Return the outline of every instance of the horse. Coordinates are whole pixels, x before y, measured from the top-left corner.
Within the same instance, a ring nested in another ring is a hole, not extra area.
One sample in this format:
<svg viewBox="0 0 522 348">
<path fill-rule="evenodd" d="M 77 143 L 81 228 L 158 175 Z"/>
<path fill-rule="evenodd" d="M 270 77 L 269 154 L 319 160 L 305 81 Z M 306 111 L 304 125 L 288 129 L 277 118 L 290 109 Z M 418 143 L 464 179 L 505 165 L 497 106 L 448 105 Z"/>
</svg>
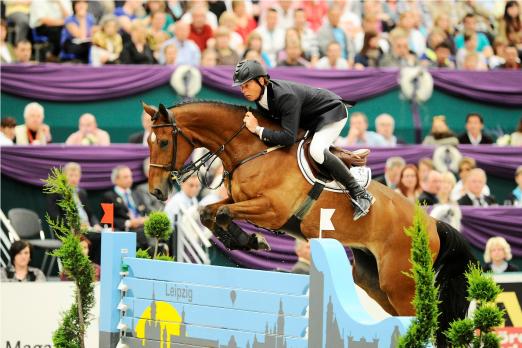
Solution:
<svg viewBox="0 0 522 348">
<path fill-rule="evenodd" d="M 278 231 L 306 198 L 311 187 L 300 171 L 297 160 L 297 144 L 272 151 L 258 136 L 246 130 L 243 121 L 247 107 L 219 102 L 201 101 L 182 102 L 170 108 L 160 105 L 158 109 L 143 103 L 143 108 L 152 118 L 152 132 L 148 140 L 150 152 L 149 187 L 150 193 L 161 200 L 166 200 L 174 179 L 182 182 L 189 174 L 187 168 L 195 170 L 195 166 L 185 165 L 195 147 L 204 147 L 221 159 L 228 178 L 225 182 L 229 191 L 229 198 L 203 208 L 200 216 L 203 224 L 215 233 L 218 228 L 226 230 L 234 220 L 245 220 L 269 230 Z M 336 239 L 352 250 L 354 258 L 353 274 L 355 282 L 362 288 L 386 311 L 392 315 L 410 316 L 415 314 L 412 302 L 415 289 L 414 281 L 405 274 L 411 270 L 410 254 L 411 240 L 403 230 L 412 225 L 415 205 L 400 194 L 373 180 L 368 188 L 376 199 L 368 214 L 357 221 L 352 220 L 353 210 L 350 199 L 347 195 L 328 191 L 323 192 L 300 223 L 301 232 L 306 239 L 319 237 L 320 208 L 336 208 L 331 220 L 336 230 L 323 232 L 323 236 Z M 424 213 L 440 294 L 441 305 L 440 328 L 445 329 L 452 320 L 464 317 L 468 308 L 465 273 L 468 263 L 475 261 L 460 233 L 446 223 L 435 220 Z M 282 129 L 277 123 L 254 112 L 262 127 Z"/>
</svg>

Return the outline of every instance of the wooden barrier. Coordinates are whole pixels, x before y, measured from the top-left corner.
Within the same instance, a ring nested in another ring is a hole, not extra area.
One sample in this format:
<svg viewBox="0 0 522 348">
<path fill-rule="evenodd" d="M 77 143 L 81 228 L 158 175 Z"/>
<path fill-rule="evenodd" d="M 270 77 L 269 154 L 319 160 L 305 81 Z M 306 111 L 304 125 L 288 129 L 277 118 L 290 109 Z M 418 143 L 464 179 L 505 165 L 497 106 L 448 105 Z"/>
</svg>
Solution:
<svg viewBox="0 0 522 348">
<path fill-rule="evenodd" d="M 100 347 L 187 347 L 296 348 L 395 347 L 399 335 L 404 333 L 412 317 L 390 317 L 381 321 L 375 320 L 360 303 L 352 276 L 351 267 L 343 247 L 334 239 L 311 240 L 312 263 L 310 276 L 295 274 L 141 259 L 135 258 L 135 234 L 123 232 L 109 233 L 102 235 L 102 262 L 100 330 Z"/>
</svg>

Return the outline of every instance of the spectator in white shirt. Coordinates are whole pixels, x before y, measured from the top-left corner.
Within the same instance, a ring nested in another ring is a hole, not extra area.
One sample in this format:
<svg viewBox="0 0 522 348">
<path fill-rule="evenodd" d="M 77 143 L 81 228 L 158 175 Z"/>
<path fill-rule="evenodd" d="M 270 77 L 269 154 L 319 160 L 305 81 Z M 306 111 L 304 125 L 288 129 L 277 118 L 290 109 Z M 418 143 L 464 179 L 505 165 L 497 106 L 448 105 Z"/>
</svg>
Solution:
<svg viewBox="0 0 522 348">
<path fill-rule="evenodd" d="M 349 69 L 349 65 L 348 61 L 341 56 L 341 47 L 339 43 L 335 41 L 331 41 L 327 48 L 326 56 L 319 59 L 315 66 L 318 69 Z"/>
<path fill-rule="evenodd" d="M 377 116 L 375 122 L 376 132 L 382 136 L 387 146 L 396 146 L 398 143 L 397 137 L 393 134 L 394 130 L 395 122 L 393 117 L 390 114 L 384 113 Z M 399 143 L 403 143 L 400 140 Z"/>
<path fill-rule="evenodd" d="M 361 112 L 354 112 L 350 117 L 349 121 L 350 123 L 349 132 L 346 138 L 339 138 L 336 144 L 340 146 L 385 146 L 385 142 L 382 136 L 372 131 L 368 131 L 368 122 L 367 118 L 365 114 Z"/>
<path fill-rule="evenodd" d="M 285 32 L 278 24 L 278 12 L 274 9 L 269 9 L 267 13 L 266 20 L 266 25 L 258 27 L 255 31 L 261 35 L 263 45 L 262 50 L 267 53 L 270 59 L 271 66 L 275 66 L 277 61 L 277 54 L 280 50 L 284 49 L 285 43 Z"/>
<path fill-rule="evenodd" d="M 165 206 L 164 210 L 173 224 L 174 225 L 179 221 L 183 212 L 193 206 L 197 206 L 198 204 L 197 195 L 200 193 L 201 185 L 197 176 L 198 175 L 193 175 L 181 184 L 181 190 L 177 193 L 170 197 Z"/>
</svg>

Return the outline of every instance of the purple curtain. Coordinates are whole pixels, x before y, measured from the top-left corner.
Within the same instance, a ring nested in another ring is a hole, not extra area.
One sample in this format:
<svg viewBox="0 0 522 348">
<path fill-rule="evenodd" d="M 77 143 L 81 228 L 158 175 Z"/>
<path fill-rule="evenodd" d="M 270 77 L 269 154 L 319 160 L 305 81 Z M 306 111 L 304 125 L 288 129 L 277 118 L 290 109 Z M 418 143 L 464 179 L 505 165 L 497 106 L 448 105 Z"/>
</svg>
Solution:
<svg viewBox="0 0 522 348">
<path fill-rule="evenodd" d="M 372 69 L 361 71 L 319 70 L 303 68 L 274 68 L 269 71 L 271 78 L 289 80 L 322 88 L 330 89 L 346 100 L 351 101 L 355 101 L 372 97 L 388 91 L 397 86 L 397 81 L 398 73 L 397 69 L 376 70 Z M 217 68 L 201 68 L 202 75 L 204 76 L 203 80 L 206 86 L 239 96 L 241 95 L 238 87 L 231 87 L 231 79 L 234 69 L 231 67 L 219 67 Z"/>
<path fill-rule="evenodd" d="M 45 146 L 5 146 L 0 148 L 1 159 L 0 168 L 2 174 L 14 179 L 31 185 L 42 186 L 41 179 L 47 178 L 49 172 L 52 167 L 61 166 L 70 161 L 78 162 L 82 167 L 83 172 L 81 186 L 86 189 L 104 189 L 112 187 L 110 176 L 113 167 L 120 164 L 126 164 L 132 169 L 135 182 L 146 180 L 142 171 L 142 163 L 149 153 L 148 148 L 138 144 L 116 144 L 109 146 L 66 146 L 62 144 L 52 144 Z M 517 167 L 522 164 L 522 152 L 520 148 L 510 147 L 460 145 L 459 148 L 464 156 L 475 158 L 479 166 L 486 170 L 489 175 L 512 179 Z M 401 156 L 409 163 L 417 163 L 421 157 L 431 157 L 433 153 L 433 147 L 414 145 L 404 145 L 390 148 L 372 148 L 368 163 L 372 169 L 373 177 L 384 174 L 384 166 L 387 159 L 392 156 Z"/>
<path fill-rule="evenodd" d="M 11 65 L 7 64 L 0 67 L 2 76 L 1 83 L 2 91 L 31 99 L 61 101 L 95 101 L 133 95 L 163 85 L 168 82 L 174 68 L 160 65 L 133 66 L 115 65 L 96 67 L 77 65 L 59 65 L 53 64 L 31 65 Z M 274 68 L 269 71 L 272 77 L 306 83 L 319 87 L 330 89 L 347 100 L 361 100 L 386 92 L 398 86 L 398 69 L 368 69 L 363 71 L 349 70 L 318 70 L 302 68 Z M 440 69 L 431 70 L 435 83 L 435 88 L 482 102 L 489 102 L 501 105 L 522 106 L 522 72 L 497 70 L 485 72 L 455 71 Z M 204 85 L 228 93 L 239 95 L 239 89 L 230 87 L 233 71 L 233 67 L 218 67 L 214 68 L 201 68 Z"/>
<path fill-rule="evenodd" d="M 499 104 L 514 106 L 522 106 L 522 71 L 495 70 L 482 72 L 468 71 L 457 72 L 445 69 L 433 69 L 429 71 L 433 74 L 435 88 L 454 94 L 462 96 L 485 103 L 489 102 Z"/>
<path fill-rule="evenodd" d="M 476 247 L 483 250 L 488 239 L 495 236 L 501 236 L 505 238 L 511 246 L 512 252 L 515 257 L 522 257 L 522 208 L 509 206 L 480 208 L 461 206 L 462 215 L 462 233 L 471 244 Z"/>
<path fill-rule="evenodd" d="M 107 146 L 68 146 L 57 144 L 43 146 L 16 146 L 0 147 L 1 155 L 0 170 L 3 175 L 30 185 L 43 186 L 42 180 L 47 178 L 51 168 L 60 167 L 69 162 L 78 162 L 82 168 L 82 176 L 80 187 L 87 189 L 107 189 L 113 186 L 110 180 L 112 169 L 118 165 L 127 165 L 132 170 L 134 182 L 146 181 L 143 171 L 143 161 L 149 154 L 148 147 L 132 144 L 123 144 Z"/>
<path fill-rule="evenodd" d="M 167 83 L 173 71 L 173 68 L 159 65 L 114 65 L 103 67 L 96 67 L 73 65 L 41 64 L 43 65 L 1 65 L 2 76 L 1 83 L 2 91 L 32 99 L 70 102 L 75 101 L 94 101 L 128 96 L 149 90 Z"/>
</svg>

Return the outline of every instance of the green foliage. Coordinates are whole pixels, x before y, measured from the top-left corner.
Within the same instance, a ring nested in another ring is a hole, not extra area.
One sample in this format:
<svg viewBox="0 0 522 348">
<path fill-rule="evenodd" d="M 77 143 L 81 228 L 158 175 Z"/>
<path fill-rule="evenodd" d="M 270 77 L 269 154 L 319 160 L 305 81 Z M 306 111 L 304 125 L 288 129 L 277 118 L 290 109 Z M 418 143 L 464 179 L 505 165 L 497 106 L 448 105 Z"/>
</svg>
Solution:
<svg viewBox="0 0 522 348">
<path fill-rule="evenodd" d="M 473 320 L 469 319 L 464 319 L 462 320 L 455 321 L 450 324 L 450 328 L 446 331 L 446 335 L 454 347 L 466 347 L 470 345 L 474 339 L 474 324 Z"/>
<path fill-rule="evenodd" d="M 500 338 L 491 330 L 503 324 L 504 311 L 499 309 L 494 302 L 496 298 L 502 290 L 493 280 L 491 274 L 484 274 L 479 265 L 470 265 L 466 275 L 468 286 L 468 300 L 476 302 L 477 306 L 473 314 L 473 318 L 460 320 L 451 323 L 449 328 L 445 333 L 453 347 L 496 348 L 500 347 Z"/>
<path fill-rule="evenodd" d="M 152 212 L 147 219 L 144 224 L 144 231 L 147 237 L 167 240 L 172 233 L 172 226 L 170 221 L 166 213 L 157 211 L 159 212 Z"/>
<path fill-rule="evenodd" d="M 501 339 L 498 335 L 492 332 L 488 332 L 482 336 L 483 342 L 483 348 L 496 348 L 500 347 Z"/>
<path fill-rule="evenodd" d="M 432 256 L 429 246 L 429 240 L 425 218 L 425 214 L 421 207 L 417 204 L 412 226 L 405 230 L 405 233 L 412 238 L 412 243 L 410 260 L 412 264 L 412 271 L 407 275 L 414 279 L 416 286 L 414 298 L 412 302 L 416 311 L 416 316 L 406 334 L 400 338 L 399 347 L 406 347 L 410 348 L 423 347 L 427 346 L 430 342 L 434 342 L 435 334 L 438 327 L 438 317 L 439 313 L 438 306 L 438 287 L 435 286 L 435 272 L 433 271 Z"/>
<path fill-rule="evenodd" d="M 468 300 L 476 300 L 481 303 L 493 302 L 496 298 L 502 291 L 499 285 L 495 283 L 495 282 L 491 276 L 484 276 L 481 268 L 477 265 L 472 265 L 466 274 L 466 276 L 468 283 Z"/>
<path fill-rule="evenodd" d="M 170 256 L 166 255 L 163 255 L 162 254 L 158 255 L 155 259 L 157 260 L 166 261 L 174 261 L 174 258 Z"/>
<path fill-rule="evenodd" d="M 64 213 L 65 219 L 58 218 L 55 222 L 47 213 L 46 220 L 53 231 L 58 235 L 62 235 L 63 236 L 72 233 L 77 234 L 82 232 L 80 220 L 74 196 L 74 190 L 67 182 L 66 176 L 63 173 L 60 168 L 52 168 L 51 172 L 46 180 L 44 180 L 44 193 L 51 194 L 58 194 L 61 198 L 57 203 Z"/>
<path fill-rule="evenodd" d="M 476 328 L 483 332 L 489 332 L 495 327 L 502 325 L 503 321 L 503 317 L 504 313 L 493 303 L 488 303 L 478 307 L 474 313 L 474 323 Z"/>
<path fill-rule="evenodd" d="M 155 238 L 154 259 L 158 258 L 157 257 L 157 252 L 158 248 L 159 240 L 168 240 L 172 232 L 172 226 L 170 220 L 165 212 L 152 212 L 149 216 L 144 225 L 144 229 L 145 235 L 151 238 Z"/>
<path fill-rule="evenodd" d="M 136 254 L 136 258 L 152 259 L 148 251 L 148 248 L 146 249 L 145 250 L 140 248 L 140 249 L 137 250 Z"/>
<path fill-rule="evenodd" d="M 53 168 L 44 186 L 44 192 L 50 194 L 57 194 L 61 196 L 58 204 L 64 212 L 66 218 L 54 220 L 47 214 L 46 218 L 51 228 L 62 242 L 62 246 L 51 254 L 60 258 L 66 275 L 75 282 L 75 300 L 70 309 L 63 314 L 61 325 L 53 334 L 53 345 L 58 348 L 70 348 L 85 347 L 84 338 L 86 329 L 90 322 L 90 312 L 94 305 L 94 270 L 90 261 L 87 256 L 83 254 L 79 238 L 82 231 L 80 220 L 74 196 L 73 188 L 68 184 L 65 176 L 60 169 Z"/>
</svg>

